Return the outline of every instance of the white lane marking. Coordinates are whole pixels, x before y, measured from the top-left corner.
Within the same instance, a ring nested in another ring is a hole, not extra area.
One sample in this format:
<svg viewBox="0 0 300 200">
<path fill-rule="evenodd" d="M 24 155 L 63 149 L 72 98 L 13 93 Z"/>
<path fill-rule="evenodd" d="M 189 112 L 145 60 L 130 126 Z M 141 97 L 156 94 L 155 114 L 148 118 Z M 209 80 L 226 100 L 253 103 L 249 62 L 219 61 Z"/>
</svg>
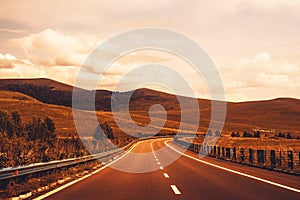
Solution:
<svg viewBox="0 0 300 200">
<path fill-rule="evenodd" d="M 124 154 L 118 158 L 97 170 L 93 172 L 92 173 L 80 178 L 66 184 L 49 192 L 34 199 L 35 200 L 40 200 L 50 196 L 76 183 L 89 177 L 94 174 L 98 173 L 99 172 L 116 162 L 124 157 L 132 151 L 140 142 L 139 142 L 134 145 Z"/>
<path fill-rule="evenodd" d="M 161 164 L 158 160 L 154 151 L 153 146 L 153 142 L 154 142 L 153 140 L 150 144 L 152 152 L 156 161 L 157 161 L 157 164 L 160 165 Z M 165 169 L 161 166 L 158 168 L 161 170 Z"/>
<path fill-rule="evenodd" d="M 286 189 L 292 191 L 299 193 L 300 193 L 300 189 L 295 188 L 281 184 L 271 181 L 261 178 L 255 176 L 240 172 L 230 169 L 214 164 L 210 163 L 209 162 L 198 159 L 189 155 L 187 155 L 181 152 L 170 145 L 166 143 L 168 141 L 163 142 L 170 148 L 176 152 L 184 156 L 197 161 L 211 166 L 217 168 L 230 172 L 236 174 L 243 176 L 259 181 L 269 184 Z"/>
<path fill-rule="evenodd" d="M 156 157 L 153 147 L 153 142 L 152 140 L 150 144 L 151 150 L 152 152 L 155 158 L 156 158 Z"/>
<path fill-rule="evenodd" d="M 181 194 L 181 193 L 177 187 L 175 186 L 177 185 L 171 185 L 171 187 L 174 193 L 177 194 Z"/>
<path fill-rule="evenodd" d="M 169 178 L 169 175 L 167 173 L 163 173 L 163 174 L 165 178 Z"/>
</svg>

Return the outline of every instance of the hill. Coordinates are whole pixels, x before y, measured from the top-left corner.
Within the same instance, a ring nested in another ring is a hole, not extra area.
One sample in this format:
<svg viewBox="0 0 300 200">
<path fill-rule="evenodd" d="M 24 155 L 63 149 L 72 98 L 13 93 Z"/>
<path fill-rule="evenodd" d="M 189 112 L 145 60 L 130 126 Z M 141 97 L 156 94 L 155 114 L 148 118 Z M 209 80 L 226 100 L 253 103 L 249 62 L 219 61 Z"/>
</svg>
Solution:
<svg viewBox="0 0 300 200">
<path fill-rule="evenodd" d="M 280 98 L 276 99 L 263 101 L 239 102 L 240 103 L 227 102 L 227 113 L 224 131 L 228 133 L 232 131 L 236 131 L 243 132 L 243 131 L 264 130 L 267 132 L 276 132 L 283 131 L 297 133 L 300 129 L 300 100 L 288 98 Z M 18 95 L 25 94 L 27 99 L 31 97 L 32 103 L 27 107 L 32 107 L 37 113 L 41 108 L 37 108 L 36 105 L 46 105 L 49 107 L 54 106 L 58 106 L 55 112 L 65 112 L 65 118 L 72 122 L 72 112 L 70 107 L 72 106 L 72 95 L 73 87 L 71 86 L 47 79 L 29 79 L 5 80 L 0 80 L 0 89 L 8 91 L 19 92 Z M 175 95 L 143 88 L 134 91 L 130 99 L 130 111 L 133 119 L 137 124 L 146 125 L 151 121 L 148 115 L 149 108 L 155 104 L 160 104 L 166 109 L 168 116 L 164 130 L 175 131 L 179 126 L 181 109 L 177 99 Z M 106 121 L 114 122 L 111 113 L 111 100 L 112 92 L 104 90 L 96 90 L 95 107 L 99 114 L 105 116 Z M 201 115 L 199 126 L 199 132 L 206 131 L 211 117 L 210 100 L 202 99 L 198 99 Z M 181 97 L 187 108 L 186 112 L 193 109 L 189 103 L 191 99 L 187 97 Z M 116 95 L 120 99 L 130 94 L 127 92 L 117 92 Z M 11 107 L 7 104 L 2 104 L 2 108 L 6 108 Z M 86 92 L 91 93 L 91 91 L 81 90 L 77 90 L 80 92 Z M 120 101 L 120 108 L 125 103 Z M 89 110 L 83 106 L 80 109 Z M 62 127 L 67 128 L 65 123 Z M 3 96 L 2 101 L 6 98 Z M 83 103 L 86 100 L 82 99 Z M 21 107 L 16 109 L 22 109 Z"/>
</svg>

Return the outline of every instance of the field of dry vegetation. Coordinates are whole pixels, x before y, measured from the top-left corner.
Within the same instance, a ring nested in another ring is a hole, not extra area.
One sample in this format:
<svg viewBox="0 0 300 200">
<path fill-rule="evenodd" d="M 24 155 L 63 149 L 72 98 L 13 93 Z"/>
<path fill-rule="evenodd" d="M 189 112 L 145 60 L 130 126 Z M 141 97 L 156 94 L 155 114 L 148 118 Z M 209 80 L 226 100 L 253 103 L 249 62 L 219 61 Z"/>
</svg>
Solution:
<svg viewBox="0 0 300 200">
<path fill-rule="evenodd" d="M 227 102 L 227 110 L 226 119 L 219 143 L 223 143 L 250 146 L 263 146 L 267 148 L 272 146 L 289 147 L 299 147 L 300 127 L 300 100 L 285 98 L 271 100 L 235 103 Z M 16 111 L 20 113 L 24 122 L 28 122 L 34 117 L 38 117 L 42 119 L 49 116 L 55 122 L 57 138 L 67 138 L 78 137 L 73 118 L 72 108 L 70 107 L 71 97 L 73 87 L 47 79 L 34 79 L 20 80 L 0 80 L 0 109 L 10 113 Z M 121 120 L 133 120 L 137 125 L 145 126 L 150 123 L 149 108 L 154 104 L 160 104 L 166 109 L 167 115 L 167 119 L 164 126 L 159 133 L 164 135 L 169 134 L 175 134 L 179 131 L 185 133 L 190 133 L 186 130 L 178 130 L 180 124 L 181 112 L 187 112 L 194 109 L 190 104 L 190 98 L 182 97 L 187 110 L 181 111 L 177 98 L 173 95 L 147 89 L 139 89 L 132 95 L 130 103 L 130 109 L 131 119 L 124 118 Z M 123 132 L 116 124 L 112 115 L 110 104 L 111 92 L 98 90 L 96 93 L 96 115 L 100 124 L 108 124 L 113 133 L 112 143 L 123 146 L 136 138 Z M 201 135 L 205 134 L 208 130 L 211 114 L 211 100 L 198 99 L 201 116 L 197 134 Z M 80 119 L 81 129 L 87 131 L 80 133 L 80 137 L 88 142 L 93 137 L 96 127 L 90 127 L 90 123 L 93 117 L 88 110 L 80 110 L 83 114 Z M 260 132 L 260 138 L 247 138 L 241 136 L 245 131 L 252 134 L 258 131 Z M 291 134 L 291 139 L 278 137 L 278 133 Z M 240 132 L 241 137 L 231 137 L 232 132 Z M 186 127 L 192 124 L 189 124 L 190 119 L 186 119 Z M 129 94 L 125 93 L 118 93 L 121 97 Z M 123 117 L 122 111 L 119 111 L 119 116 Z M 133 129 L 134 127 L 127 126 L 128 129 Z M 147 135 L 147 133 L 140 133 L 140 135 Z M 162 120 L 158 118 L 153 120 Z"/>
</svg>

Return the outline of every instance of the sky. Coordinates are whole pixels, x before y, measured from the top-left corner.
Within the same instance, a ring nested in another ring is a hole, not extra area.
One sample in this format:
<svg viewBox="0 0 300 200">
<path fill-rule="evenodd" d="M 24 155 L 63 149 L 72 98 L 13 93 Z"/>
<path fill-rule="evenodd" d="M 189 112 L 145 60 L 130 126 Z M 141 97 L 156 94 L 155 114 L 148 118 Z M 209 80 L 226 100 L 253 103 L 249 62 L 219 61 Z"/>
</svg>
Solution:
<svg viewBox="0 0 300 200">
<path fill-rule="evenodd" d="M 0 8 L 0 78 L 49 78 L 69 84 L 74 84 L 79 70 L 91 52 L 102 42 L 119 33 L 138 28 L 151 27 L 159 27 L 169 29 L 185 35 L 197 42 L 207 53 L 217 68 L 224 85 L 226 100 L 231 101 L 243 101 L 269 99 L 284 97 L 300 98 L 300 0 L 269 0 L 263 1 L 255 0 L 247 1 L 243 0 L 199 1 L 161 0 L 145 1 L 141 0 L 121 1 L 113 0 L 107 1 L 91 0 L 39 1 L 29 0 L 25 1 L 7 0 L 2 0 Z M 180 58 L 165 52 L 160 52 L 153 50 L 142 50 L 127 55 L 114 62 L 102 78 L 98 88 L 114 90 L 117 84 L 126 73 L 141 65 L 155 63 L 168 66 L 179 72 L 192 87 L 197 97 L 204 98 L 212 97 L 202 77 L 195 74 L 191 66 Z M 165 90 L 161 86 L 149 85 L 154 89 Z M 90 71 L 91 76 L 100 75 L 95 71 Z M 128 88 L 135 87 L 129 79 Z M 181 84 L 175 85 L 180 89 Z"/>
</svg>

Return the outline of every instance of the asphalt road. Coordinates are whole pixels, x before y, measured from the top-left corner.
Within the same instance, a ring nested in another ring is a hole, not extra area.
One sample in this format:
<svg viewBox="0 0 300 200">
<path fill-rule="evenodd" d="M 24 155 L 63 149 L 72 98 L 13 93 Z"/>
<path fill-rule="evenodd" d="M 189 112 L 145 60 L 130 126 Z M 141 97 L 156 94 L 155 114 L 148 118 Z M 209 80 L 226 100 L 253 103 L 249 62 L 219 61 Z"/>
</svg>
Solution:
<svg viewBox="0 0 300 200">
<path fill-rule="evenodd" d="M 300 192 L 290 190 L 289 187 L 296 189 L 300 189 L 300 177 L 279 173 L 218 160 L 213 158 L 208 158 L 200 159 L 210 163 L 225 168 L 225 170 L 208 164 L 199 162 L 197 154 L 190 152 L 184 153 L 191 157 L 183 156 L 176 151 L 182 149 L 174 144 L 170 143 L 171 148 L 165 145 L 167 139 L 157 139 L 142 142 L 137 144 L 130 153 L 121 158 L 112 165 L 85 179 L 69 186 L 59 191 L 54 192 L 45 199 L 65 200 L 70 199 L 95 199 L 128 200 L 135 199 L 139 200 L 180 199 L 271 199 L 285 199 L 289 200 L 296 199 L 300 199 Z M 268 181 L 281 184 L 287 188 L 270 184 L 259 180 L 235 173 L 235 171 Z M 234 172 L 226 170 L 234 170 Z M 177 158 L 174 162 L 171 161 Z"/>
</svg>

